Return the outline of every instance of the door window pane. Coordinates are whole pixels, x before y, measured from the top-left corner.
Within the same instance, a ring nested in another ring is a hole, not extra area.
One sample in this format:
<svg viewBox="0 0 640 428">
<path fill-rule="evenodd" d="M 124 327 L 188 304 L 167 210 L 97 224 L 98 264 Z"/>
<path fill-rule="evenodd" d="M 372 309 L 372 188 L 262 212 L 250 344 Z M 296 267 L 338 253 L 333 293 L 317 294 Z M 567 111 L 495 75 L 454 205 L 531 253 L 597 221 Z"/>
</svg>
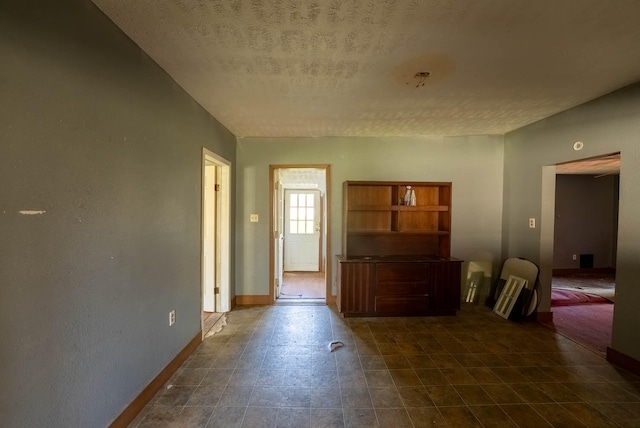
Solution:
<svg viewBox="0 0 640 428">
<path fill-rule="evenodd" d="M 290 193 L 290 234 L 314 234 L 314 194 L 300 193 Z"/>
</svg>

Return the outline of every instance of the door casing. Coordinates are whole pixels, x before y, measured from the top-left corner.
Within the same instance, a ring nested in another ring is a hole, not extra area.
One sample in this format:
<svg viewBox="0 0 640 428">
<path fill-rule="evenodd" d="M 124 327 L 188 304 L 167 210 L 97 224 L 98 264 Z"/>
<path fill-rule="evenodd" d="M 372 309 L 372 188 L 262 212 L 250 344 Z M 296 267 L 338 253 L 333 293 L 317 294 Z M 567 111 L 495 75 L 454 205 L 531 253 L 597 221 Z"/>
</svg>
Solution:
<svg viewBox="0 0 640 428">
<path fill-rule="evenodd" d="M 215 238 L 214 250 L 215 264 L 214 272 L 215 286 L 219 289 L 219 293 L 215 294 L 215 312 L 227 312 L 231 310 L 231 239 L 230 235 L 231 221 L 231 162 L 203 147 L 202 151 L 201 174 L 201 281 L 200 287 L 201 297 L 201 313 L 204 309 L 204 292 L 206 285 L 205 256 L 205 233 L 207 222 L 214 221 L 215 225 L 213 227 Z M 215 173 L 215 184 L 219 186 L 218 190 L 213 190 L 212 194 L 205 195 L 207 179 L 206 175 L 212 172 Z M 207 217 L 205 211 L 205 201 L 207 197 L 214 197 L 215 212 Z M 202 315 L 201 320 L 202 331 L 204 336 L 204 318 Z M 216 168 L 211 168 L 212 164 Z"/>
<path fill-rule="evenodd" d="M 269 222 L 270 226 L 269 243 L 269 301 L 273 303 L 276 298 L 276 263 L 278 239 L 281 232 L 277 230 L 277 213 L 278 205 L 275 199 L 278 184 L 275 178 L 280 169 L 310 168 L 323 169 L 325 173 L 325 177 L 326 191 L 324 197 L 324 203 L 321 210 L 323 219 L 321 223 L 321 231 L 324 235 L 325 243 L 322 248 L 321 257 L 325 264 L 321 264 L 321 269 L 325 271 L 326 304 L 335 304 L 336 296 L 332 293 L 331 282 L 332 260 L 328 254 L 331 243 L 330 224 L 328 220 L 331 209 L 331 185 L 330 165 L 326 164 L 287 164 L 285 165 L 270 165 L 269 168 Z"/>
</svg>

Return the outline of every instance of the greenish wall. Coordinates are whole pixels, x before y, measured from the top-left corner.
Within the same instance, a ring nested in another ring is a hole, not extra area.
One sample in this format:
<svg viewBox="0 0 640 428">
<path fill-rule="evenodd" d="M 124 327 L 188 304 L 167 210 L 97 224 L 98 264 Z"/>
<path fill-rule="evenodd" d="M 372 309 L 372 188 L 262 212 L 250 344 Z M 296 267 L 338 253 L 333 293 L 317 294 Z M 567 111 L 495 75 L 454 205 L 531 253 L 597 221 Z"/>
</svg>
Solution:
<svg viewBox="0 0 640 428">
<path fill-rule="evenodd" d="M 610 268 L 615 266 L 615 252 L 617 245 L 618 189 L 619 175 L 598 176 L 588 175 L 557 175 L 556 179 L 554 237 L 553 269 L 576 269 L 580 267 L 580 254 L 593 254 L 594 268 Z M 577 260 L 572 260 L 575 253 Z"/>
<path fill-rule="evenodd" d="M 538 262 L 546 270 L 553 235 L 552 172 L 547 165 L 618 151 L 622 152 L 617 275 L 618 289 L 614 323 L 613 348 L 640 360 L 640 333 L 635 329 L 640 291 L 636 284 L 640 268 L 640 194 L 640 86 L 636 85 L 506 135 L 473 137 L 244 139 L 238 140 L 198 105 L 88 0 L 5 0 L 0 3 L 0 319 L 0 357 L 3 385 L 0 395 L 0 413 L 6 426 L 106 426 L 200 330 L 200 159 L 203 146 L 234 163 L 235 257 L 235 295 L 268 295 L 268 173 L 270 164 L 331 164 L 331 255 L 340 254 L 343 180 L 453 181 L 452 255 L 467 260 L 492 260 L 496 268 L 505 256 L 523 256 Z M 167 319 L 170 308 L 177 311 L 178 323 L 169 329 Z M 540 218 L 540 228 L 528 229 L 528 217 Z M 586 142 L 581 153 L 570 149 L 576 139 Z M 248 223 L 251 212 L 260 214 L 260 223 Z M 20 215 L 23 210 L 45 211 L 38 215 Z"/>
<path fill-rule="evenodd" d="M 500 264 L 503 170 L 503 136 L 478 136 L 472 137 L 361 138 L 243 138 L 238 140 L 237 153 L 236 259 L 238 268 L 236 274 L 236 295 L 267 295 L 269 291 L 268 277 L 269 269 L 269 164 L 329 164 L 331 169 L 330 197 L 331 207 L 329 215 L 331 246 L 329 253 L 332 259 L 333 289 L 335 294 L 335 255 L 341 254 L 342 218 L 342 183 L 347 180 L 448 181 L 453 182 L 452 223 L 452 256 L 467 260 L 485 260 Z M 258 213 L 262 220 L 258 223 L 249 223 L 250 213 Z"/>
<path fill-rule="evenodd" d="M 235 137 L 213 119 L 88 0 L 3 0 L 0 4 L 0 310 L 1 425 L 9 427 L 103 427 L 109 424 L 200 331 L 200 167 L 202 146 L 229 160 L 235 162 Z M 168 327 L 168 312 L 175 308 L 178 323 Z M 18 213 L 26 211 L 45 211 L 37 216 Z"/>
<path fill-rule="evenodd" d="M 553 256 L 554 196 L 555 190 L 553 185 L 548 185 L 551 176 L 555 180 L 553 164 L 587 158 L 617 152 L 621 152 L 621 162 L 616 284 L 616 299 L 612 343 L 613 349 L 640 360 L 640 331 L 636 327 L 640 320 L 637 309 L 640 302 L 640 289 L 637 279 L 640 275 L 640 167 L 640 84 L 626 88 L 505 135 L 505 168 L 503 245 L 505 257 L 516 256 L 527 257 L 540 264 L 543 289 L 541 310 L 549 310 L 550 282 L 550 273 Z M 540 228 L 528 229 L 527 222 L 528 217 L 536 217 L 541 220 Z M 573 143 L 581 140 L 585 147 L 580 151 L 573 151 Z"/>
</svg>

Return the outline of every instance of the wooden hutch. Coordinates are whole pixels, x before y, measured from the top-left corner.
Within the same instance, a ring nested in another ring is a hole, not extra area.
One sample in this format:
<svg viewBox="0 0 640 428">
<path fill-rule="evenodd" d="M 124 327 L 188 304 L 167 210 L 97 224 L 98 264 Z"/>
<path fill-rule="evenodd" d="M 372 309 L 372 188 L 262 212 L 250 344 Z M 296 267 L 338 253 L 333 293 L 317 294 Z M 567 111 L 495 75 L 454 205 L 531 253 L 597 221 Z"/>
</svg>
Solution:
<svg viewBox="0 0 640 428">
<path fill-rule="evenodd" d="M 345 317 L 354 316 L 454 315 L 460 307 L 460 289 L 461 261 L 450 257 L 451 228 L 451 183 L 415 182 L 346 181 L 344 185 L 342 255 L 338 257 L 339 267 L 338 309 Z M 409 185 L 415 194 L 415 205 L 403 203 Z"/>
</svg>

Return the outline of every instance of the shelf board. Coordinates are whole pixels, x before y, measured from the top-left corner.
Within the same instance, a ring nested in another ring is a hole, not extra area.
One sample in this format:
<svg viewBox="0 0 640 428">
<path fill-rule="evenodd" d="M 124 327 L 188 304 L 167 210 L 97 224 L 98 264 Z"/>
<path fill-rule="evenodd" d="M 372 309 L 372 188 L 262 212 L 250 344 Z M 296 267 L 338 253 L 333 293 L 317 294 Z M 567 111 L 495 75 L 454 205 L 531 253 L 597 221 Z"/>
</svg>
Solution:
<svg viewBox="0 0 640 428">
<path fill-rule="evenodd" d="M 445 231 L 425 230 L 401 230 L 397 232 L 394 233 L 397 233 L 405 235 L 426 235 L 441 236 L 445 236 L 450 235 L 450 231 Z"/>
<path fill-rule="evenodd" d="M 349 211 L 396 211 L 398 210 L 397 206 L 387 205 L 360 205 L 356 206 L 353 206 L 348 208 Z"/>
<path fill-rule="evenodd" d="M 347 211 L 396 211 L 419 212 L 445 212 L 449 211 L 449 207 L 445 205 L 423 206 L 390 205 L 359 205 L 357 206 L 349 207 Z"/>
<path fill-rule="evenodd" d="M 449 231 L 422 230 L 407 230 L 397 231 L 374 229 L 366 229 L 364 230 L 348 230 L 347 233 L 349 235 L 425 235 L 440 236 L 444 236 L 451 235 Z"/>
<path fill-rule="evenodd" d="M 400 211 L 419 212 L 445 212 L 449 211 L 449 207 L 445 205 L 423 206 L 409 206 L 401 205 L 397 207 Z"/>
</svg>

